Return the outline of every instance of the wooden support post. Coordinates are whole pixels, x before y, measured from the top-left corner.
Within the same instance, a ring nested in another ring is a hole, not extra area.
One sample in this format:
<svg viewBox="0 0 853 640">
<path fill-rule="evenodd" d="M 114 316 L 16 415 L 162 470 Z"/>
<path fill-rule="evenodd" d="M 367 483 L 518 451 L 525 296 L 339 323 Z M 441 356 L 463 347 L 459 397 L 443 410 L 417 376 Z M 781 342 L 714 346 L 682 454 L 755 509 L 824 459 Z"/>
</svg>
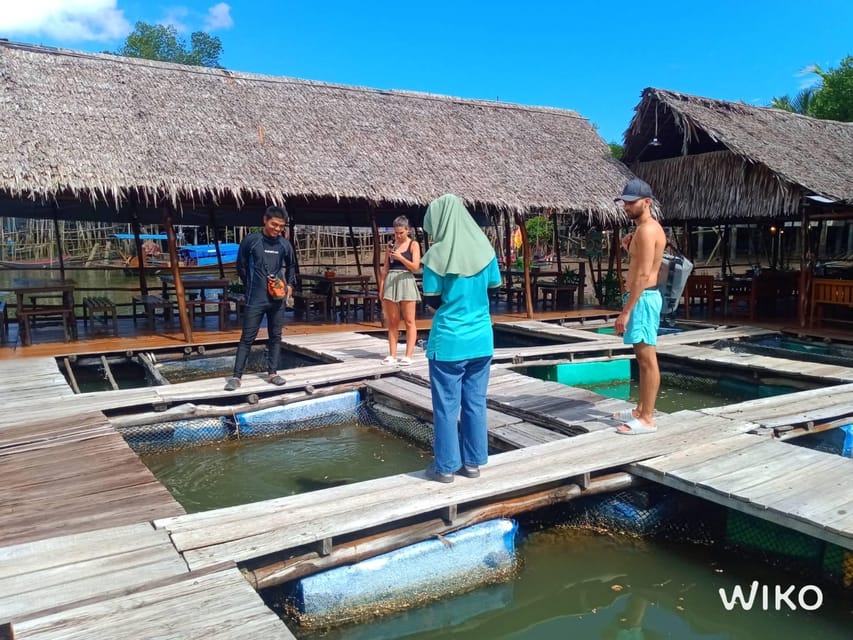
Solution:
<svg viewBox="0 0 853 640">
<path fill-rule="evenodd" d="M 368 205 L 369 209 L 368 212 L 373 234 L 373 264 L 374 276 L 378 287 L 381 281 L 380 266 L 380 238 L 378 226 L 376 220 L 375 211 L 373 205 Z"/>
<path fill-rule="evenodd" d="M 59 209 L 58 205 L 54 200 L 53 207 L 53 218 L 55 239 L 58 250 L 58 257 L 60 269 L 60 276 L 63 281 L 65 278 L 65 270 L 63 252 L 64 251 L 60 229 L 59 222 Z"/>
<path fill-rule="evenodd" d="M 134 198 L 131 205 L 133 209 L 131 224 L 135 243 L 137 259 L 137 271 L 140 287 L 140 292 L 142 296 L 147 296 L 149 292 L 147 282 L 144 271 L 144 257 L 141 238 L 141 231 L 136 209 L 136 202 Z"/>
<path fill-rule="evenodd" d="M 440 516 L 445 523 L 451 526 L 457 518 L 458 514 L 457 510 L 458 508 L 456 504 L 450 505 L 444 508 L 440 512 Z"/>
<path fill-rule="evenodd" d="M 324 538 L 316 543 L 317 554 L 321 557 L 325 557 L 331 555 L 333 548 L 333 539 L 329 537 L 330 538 Z"/>
<path fill-rule="evenodd" d="M 530 253 L 529 238 L 522 214 L 516 214 L 516 221 L 519 226 L 522 238 L 523 262 L 523 273 L 525 293 L 526 309 L 527 318 L 533 318 L 532 294 L 530 276 Z"/>
<path fill-rule="evenodd" d="M 220 278 L 225 278 L 224 268 L 222 259 L 221 250 L 219 243 L 214 207 L 212 205 L 208 207 L 209 225 L 214 237 L 214 243 Z"/>
<path fill-rule="evenodd" d="M 510 214 L 505 212 L 503 215 L 504 219 L 505 245 L 505 262 L 504 266 L 505 272 L 505 288 L 510 289 L 512 285 L 512 278 L 511 273 L 512 263 L 511 259 L 512 249 L 512 231 L 510 223 Z"/>
<path fill-rule="evenodd" d="M 562 262 L 560 244 L 559 231 L 556 213 L 550 212 L 552 222 L 553 234 L 554 252 L 556 257 L 557 267 L 557 271 L 561 273 L 562 271 Z"/>
<path fill-rule="evenodd" d="M 164 209 L 164 224 L 167 235 L 171 270 L 174 280 L 176 303 L 177 301 L 180 323 L 186 342 L 193 343 L 192 329 L 189 319 L 187 309 L 183 284 L 180 272 L 176 236 L 173 224 L 173 210 L 171 204 L 167 204 Z"/>
<path fill-rule="evenodd" d="M 356 236 L 355 236 L 351 218 L 351 214 L 348 209 L 346 212 L 346 218 L 348 226 L 350 240 L 352 245 L 354 255 L 358 274 L 360 277 L 362 274 L 362 268 L 359 255 L 360 251 Z"/>
<path fill-rule="evenodd" d="M 800 275 L 798 305 L 798 321 L 801 328 L 805 327 L 810 313 L 810 308 L 812 281 L 812 259 L 811 246 L 809 242 L 809 227 L 810 221 L 808 213 L 805 207 L 801 204 L 801 244 Z"/>
</svg>

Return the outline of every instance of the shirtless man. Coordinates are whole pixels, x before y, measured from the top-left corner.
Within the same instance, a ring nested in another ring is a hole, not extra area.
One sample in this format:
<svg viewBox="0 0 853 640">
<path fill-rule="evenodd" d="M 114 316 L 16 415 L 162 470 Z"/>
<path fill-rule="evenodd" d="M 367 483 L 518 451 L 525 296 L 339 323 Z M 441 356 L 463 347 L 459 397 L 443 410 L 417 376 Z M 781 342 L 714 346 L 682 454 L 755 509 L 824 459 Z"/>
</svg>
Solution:
<svg viewBox="0 0 853 640">
<path fill-rule="evenodd" d="M 618 413 L 615 417 L 625 422 L 616 429 L 617 433 L 632 435 L 656 432 L 653 413 L 660 384 L 660 374 L 656 352 L 656 343 L 662 304 L 661 294 L 657 287 L 657 279 L 666 243 L 666 235 L 651 211 L 653 196 L 650 186 L 636 177 L 628 182 L 620 196 L 614 200 L 622 203 L 626 214 L 635 224 L 635 230 L 627 239 L 629 258 L 629 267 L 627 279 L 627 291 L 623 298 L 623 308 L 615 323 L 616 335 L 623 335 L 623 343 L 632 345 L 639 368 L 639 402 L 635 409 Z"/>
</svg>

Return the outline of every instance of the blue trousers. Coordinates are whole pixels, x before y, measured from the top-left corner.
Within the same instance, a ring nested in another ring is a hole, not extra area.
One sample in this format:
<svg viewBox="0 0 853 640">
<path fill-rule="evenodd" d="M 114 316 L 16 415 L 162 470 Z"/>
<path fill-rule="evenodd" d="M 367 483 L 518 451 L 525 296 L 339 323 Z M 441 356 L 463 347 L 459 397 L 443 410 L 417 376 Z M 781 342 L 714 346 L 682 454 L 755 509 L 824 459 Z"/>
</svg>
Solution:
<svg viewBox="0 0 853 640">
<path fill-rule="evenodd" d="M 241 336 L 235 359 L 234 377 L 238 378 L 242 377 L 252 346 L 257 336 L 262 320 L 266 316 L 269 335 L 267 353 L 267 372 L 273 374 L 277 372 L 284 319 L 285 300 L 274 300 L 266 303 L 246 305 L 245 309 Z"/>
<path fill-rule="evenodd" d="M 486 397 L 492 356 L 488 356 L 469 360 L 449 361 L 429 360 L 429 368 L 434 419 L 434 467 L 440 473 L 456 472 L 463 464 L 477 466 L 486 464 L 488 457 L 488 440 L 486 414 Z"/>
</svg>

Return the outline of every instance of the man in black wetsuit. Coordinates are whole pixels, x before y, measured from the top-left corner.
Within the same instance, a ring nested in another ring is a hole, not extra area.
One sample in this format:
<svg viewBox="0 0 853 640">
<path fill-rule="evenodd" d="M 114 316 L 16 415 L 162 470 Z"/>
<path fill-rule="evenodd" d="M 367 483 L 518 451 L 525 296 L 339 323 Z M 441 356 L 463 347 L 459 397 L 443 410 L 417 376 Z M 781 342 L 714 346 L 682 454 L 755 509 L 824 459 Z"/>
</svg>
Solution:
<svg viewBox="0 0 853 640">
<path fill-rule="evenodd" d="M 284 207 L 271 206 L 265 211 L 263 231 L 246 235 L 240 244 L 237 260 L 238 274 L 245 287 L 246 304 L 240 341 L 236 355 L 233 376 L 226 381 L 225 390 L 232 391 L 239 388 L 248 357 L 259 330 L 262 319 L 266 316 L 269 336 L 267 354 L 267 381 L 276 385 L 285 385 L 285 379 L 277 373 L 286 302 L 292 293 L 295 280 L 295 254 L 291 243 L 281 235 L 289 219 Z M 280 278 L 287 284 L 285 299 L 274 299 L 269 296 L 267 284 L 268 278 Z"/>
</svg>

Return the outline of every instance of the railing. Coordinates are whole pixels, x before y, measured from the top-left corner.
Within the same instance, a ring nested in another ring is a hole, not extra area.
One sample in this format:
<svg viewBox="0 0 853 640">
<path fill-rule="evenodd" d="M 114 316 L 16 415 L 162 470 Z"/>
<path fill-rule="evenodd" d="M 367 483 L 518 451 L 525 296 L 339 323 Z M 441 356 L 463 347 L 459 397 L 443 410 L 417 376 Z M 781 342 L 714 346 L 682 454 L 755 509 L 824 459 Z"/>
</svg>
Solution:
<svg viewBox="0 0 853 640">
<path fill-rule="evenodd" d="M 845 280 L 817 278 L 812 281 L 811 309 L 809 321 L 810 326 L 814 324 L 814 318 L 817 311 L 818 323 L 822 320 L 823 312 L 822 305 L 835 305 L 853 307 L 853 280 Z"/>
</svg>

